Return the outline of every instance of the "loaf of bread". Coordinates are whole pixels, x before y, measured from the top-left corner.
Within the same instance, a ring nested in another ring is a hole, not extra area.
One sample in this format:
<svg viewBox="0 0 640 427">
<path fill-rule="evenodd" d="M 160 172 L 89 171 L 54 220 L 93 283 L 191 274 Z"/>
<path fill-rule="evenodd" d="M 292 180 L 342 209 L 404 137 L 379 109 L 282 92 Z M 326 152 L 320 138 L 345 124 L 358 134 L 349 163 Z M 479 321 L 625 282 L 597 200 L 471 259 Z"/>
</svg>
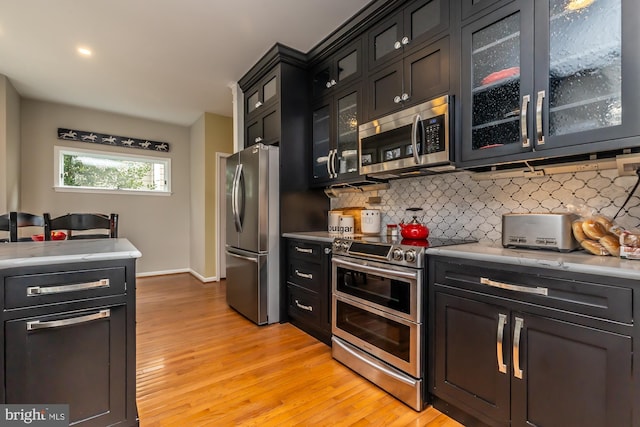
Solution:
<svg viewBox="0 0 640 427">
<path fill-rule="evenodd" d="M 607 217 L 600 215 L 595 215 L 593 218 L 595 221 L 602 225 L 607 232 L 611 232 L 612 227 L 614 226 L 611 220 L 610 221 Z"/>
<path fill-rule="evenodd" d="M 576 239 L 579 243 L 580 243 L 588 238 L 587 237 L 584 232 L 582 228 L 582 221 L 573 221 L 572 226 L 573 234 Z"/>
<path fill-rule="evenodd" d="M 602 244 L 597 241 L 586 239 L 581 242 L 581 246 L 590 253 L 595 255 L 606 256 L 610 254 L 606 248 Z"/>
<path fill-rule="evenodd" d="M 585 234 L 588 238 L 596 241 L 608 234 L 606 230 L 603 225 L 593 219 L 587 219 L 582 222 L 582 228 Z"/>
<path fill-rule="evenodd" d="M 620 255 L 620 247 L 619 238 L 612 234 L 608 234 L 599 239 L 599 243 L 602 244 L 609 253 L 614 256 L 619 257 Z"/>
</svg>

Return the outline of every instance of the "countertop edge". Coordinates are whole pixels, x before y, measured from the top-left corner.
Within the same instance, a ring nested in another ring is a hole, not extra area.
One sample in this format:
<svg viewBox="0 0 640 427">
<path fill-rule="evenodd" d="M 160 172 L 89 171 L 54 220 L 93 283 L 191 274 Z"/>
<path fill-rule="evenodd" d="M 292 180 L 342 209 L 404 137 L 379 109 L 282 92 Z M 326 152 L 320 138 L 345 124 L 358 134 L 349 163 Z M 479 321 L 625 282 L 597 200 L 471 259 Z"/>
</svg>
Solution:
<svg viewBox="0 0 640 427">
<path fill-rule="evenodd" d="M 328 243 L 332 243 L 336 236 L 324 231 L 318 231 L 314 232 L 291 232 L 283 233 L 282 236 L 284 238 L 290 238 L 304 240 L 314 241 Z"/>
</svg>

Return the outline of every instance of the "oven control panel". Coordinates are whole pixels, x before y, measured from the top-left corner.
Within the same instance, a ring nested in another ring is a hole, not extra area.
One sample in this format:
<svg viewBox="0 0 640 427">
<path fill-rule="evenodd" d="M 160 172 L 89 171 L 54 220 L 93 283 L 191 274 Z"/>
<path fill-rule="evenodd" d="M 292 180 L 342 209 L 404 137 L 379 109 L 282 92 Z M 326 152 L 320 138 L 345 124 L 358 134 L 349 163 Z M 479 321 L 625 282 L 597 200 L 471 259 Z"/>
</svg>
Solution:
<svg viewBox="0 0 640 427">
<path fill-rule="evenodd" d="M 404 266 L 421 267 L 423 263 L 424 248 L 390 243 L 376 243 L 345 239 L 336 238 L 333 243 L 333 253 L 336 255 L 350 256 L 355 258 L 371 260 Z"/>
</svg>

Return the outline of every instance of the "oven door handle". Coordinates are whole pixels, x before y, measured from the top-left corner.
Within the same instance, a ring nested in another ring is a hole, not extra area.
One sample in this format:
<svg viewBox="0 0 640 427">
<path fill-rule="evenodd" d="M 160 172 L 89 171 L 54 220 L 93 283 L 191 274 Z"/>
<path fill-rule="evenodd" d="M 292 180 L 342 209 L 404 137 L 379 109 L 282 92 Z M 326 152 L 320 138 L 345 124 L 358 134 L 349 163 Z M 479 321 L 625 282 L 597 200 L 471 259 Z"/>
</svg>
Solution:
<svg viewBox="0 0 640 427">
<path fill-rule="evenodd" d="M 417 386 L 416 385 L 417 381 L 410 379 L 395 372 L 389 369 L 381 363 L 377 363 L 362 356 L 341 343 L 340 341 L 334 339 L 332 342 L 333 345 L 338 345 L 342 349 L 350 354 L 362 362 L 374 368 L 383 372 L 388 375 L 413 387 Z"/>
<path fill-rule="evenodd" d="M 417 272 L 413 272 L 399 271 L 394 269 L 388 268 L 382 268 L 376 267 L 369 265 L 365 265 L 334 258 L 332 261 L 333 263 L 352 268 L 357 269 L 360 271 L 365 270 L 368 272 L 373 272 L 381 274 L 385 276 L 391 276 L 404 278 L 417 280 Z"/>
</svg>

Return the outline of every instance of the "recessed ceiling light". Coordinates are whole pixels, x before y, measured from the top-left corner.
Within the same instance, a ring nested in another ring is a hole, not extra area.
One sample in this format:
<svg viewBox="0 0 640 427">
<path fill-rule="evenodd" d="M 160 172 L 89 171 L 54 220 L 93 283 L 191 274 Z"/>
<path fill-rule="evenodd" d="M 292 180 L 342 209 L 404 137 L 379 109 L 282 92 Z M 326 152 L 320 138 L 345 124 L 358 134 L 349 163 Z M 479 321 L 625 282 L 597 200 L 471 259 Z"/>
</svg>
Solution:
<svg viewBox="0 0 640 427">
<path fill-rule="evenodd" d="M 77 50 L 78 53 L 82 56 L 88 57 L 92 55 L 92 51 L 89 49 L 85 47 L 79 47 Z"/>
</svg>

